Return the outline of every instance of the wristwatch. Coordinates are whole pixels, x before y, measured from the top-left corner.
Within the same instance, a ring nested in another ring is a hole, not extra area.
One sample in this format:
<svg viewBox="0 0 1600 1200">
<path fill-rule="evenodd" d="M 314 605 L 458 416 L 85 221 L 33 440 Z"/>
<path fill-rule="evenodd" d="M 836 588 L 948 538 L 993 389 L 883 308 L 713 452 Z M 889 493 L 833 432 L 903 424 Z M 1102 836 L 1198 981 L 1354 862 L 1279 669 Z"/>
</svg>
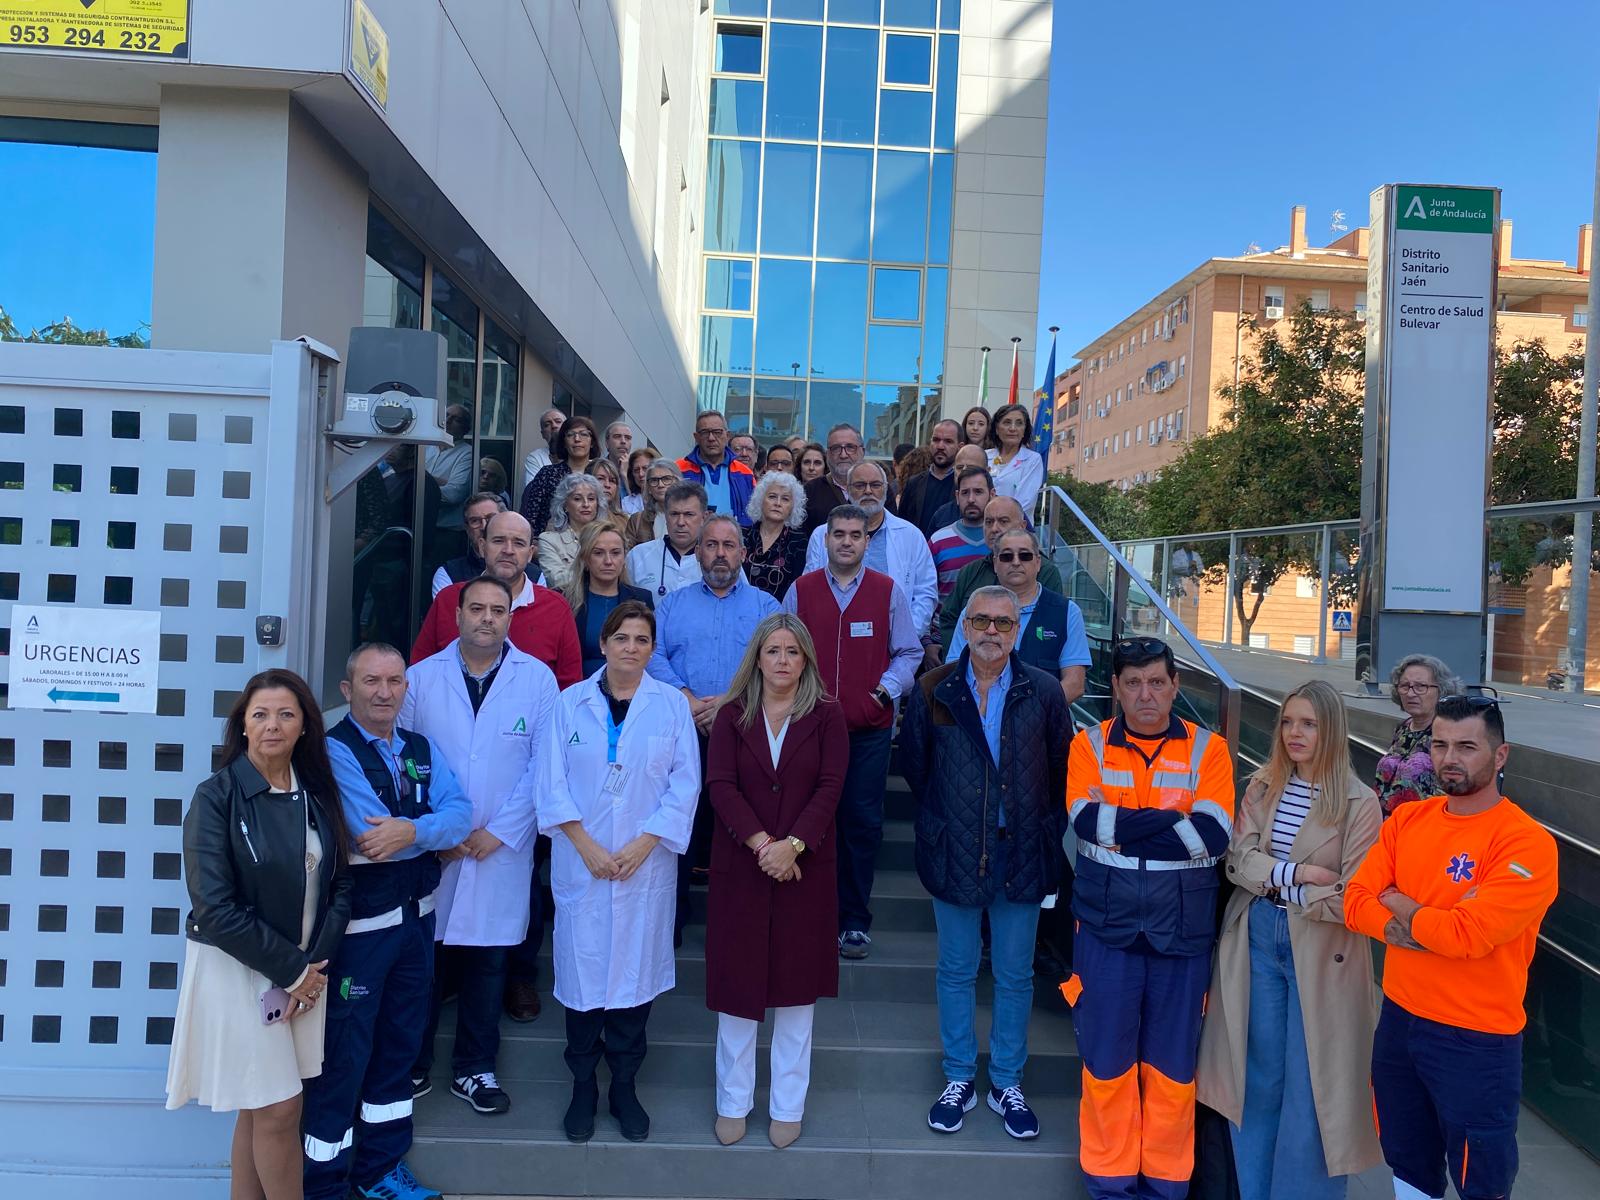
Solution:
<svg viewBox="0 0 1600 1200">
<path fill-rule="evenodd" d="M 881 707 L 889 707 L 892 703 L 892 698 L 884 687 L 881 684 L 872 690 L 871 695 Z"/>
<path fill-rule="evenodd" d="M 791 834 L 787 839 L 788 843 L 793 847 L 797 855 L 805 853 L 806 845 L 801 839 Z"/>
</svg>

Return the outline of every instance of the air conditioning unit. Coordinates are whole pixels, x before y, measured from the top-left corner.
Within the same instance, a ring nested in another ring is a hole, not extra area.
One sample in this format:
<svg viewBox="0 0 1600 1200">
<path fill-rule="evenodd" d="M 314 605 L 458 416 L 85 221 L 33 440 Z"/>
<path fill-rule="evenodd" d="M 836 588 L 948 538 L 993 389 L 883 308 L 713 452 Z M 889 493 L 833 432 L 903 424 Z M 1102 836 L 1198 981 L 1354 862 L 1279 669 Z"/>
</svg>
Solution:
<svg viewBox="0 0 1600 1200">
<path fill-rule="evenodd" d="M 1163 430 L 1157 429 L 1152 435 L 1151 433 L 1149 440 L 1151 445 L 1159 444 L 1163 439 Z"/>
<path fill-rule="evenodd" d="M 1283 319 L 1285 312 L 1283 305 L 1269 305 L 1265 307 L 1265 315 L 1267 319 L 1272 320 Z"/>
</svg>

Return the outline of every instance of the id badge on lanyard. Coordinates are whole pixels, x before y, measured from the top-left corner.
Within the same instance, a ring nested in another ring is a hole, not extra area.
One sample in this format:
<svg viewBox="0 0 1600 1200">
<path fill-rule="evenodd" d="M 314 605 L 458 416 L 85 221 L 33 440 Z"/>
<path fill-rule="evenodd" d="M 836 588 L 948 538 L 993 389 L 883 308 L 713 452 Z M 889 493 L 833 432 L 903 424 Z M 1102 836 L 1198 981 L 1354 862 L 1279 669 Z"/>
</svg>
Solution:
<svg viewBox="0 0 1600 1200">
<path fill-rule="evenodd" d="M 617 752 L 621 728 L 614 718 L 607 705 L 606 719 L 607 723 L 607 769 L 601 788 L 602 794 L 615 797 L 621 795 L 627 783 L 628 769 L 617 761 Z"/>
</svg>

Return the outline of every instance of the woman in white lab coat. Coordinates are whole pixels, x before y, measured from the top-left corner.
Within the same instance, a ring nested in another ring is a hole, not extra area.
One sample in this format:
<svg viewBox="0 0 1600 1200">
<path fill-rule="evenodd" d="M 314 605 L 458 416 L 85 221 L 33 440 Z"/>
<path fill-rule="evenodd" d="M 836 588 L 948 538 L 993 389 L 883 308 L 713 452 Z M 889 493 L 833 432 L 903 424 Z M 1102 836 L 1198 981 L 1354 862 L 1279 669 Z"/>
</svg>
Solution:
<svg viewBox="0 0 1600 1200">
<path fill-rule="evenodd" d="M 674 986 L 673 934 L 678 856 L 686 852 L 700 787 L 699 741 L 684 695 L 644 673 L 655 643 L 655 619 L 647 605 L 627 600 L 611 612 L 600 633 L 606 666 L 562 693 L 546 737 L 537 805 L 539 829 L 552 838 L 551 879 L 555 908 L 554 945 L 555 995 L 568 1012 L 566 1061 L 574 1076 L 573 1096 L 564 1121 L 567 1138 L 580 1143 L 592 1137 L 599 1094 L 594 1072 L 603 1054 L 610 1071 L 609 1109 L 630 1141 L 646 1139 L 650 1122 L 635 1093 L 635 1079 L 646 1050 L 645 1027 L 652 999 Z"/>
<path fill-rule="evenodd" d="M 471 833 L 461 845 L 439 855 L 446 864 L 437 893 L 435 937 L 443 949 L 436 964 L 433 1002 L 413 1078 L 427 1079 L 434 1062 L 434 1039 L 445 984 L 452 983 L 458 999 L 455 1038 L 451 1059 L 452 1091 L 482 1113 L 501 1113 L 509 1103 L 495 1073 L 508 950 L 522 942 L 528 929 L 536 831 L 537 756 L 544 752 L 544 734 L 560 695 L 550 668 L 506 641 L 510 615 L 509 590 L 485 580 L 470 582 L 460 595 L 459 640 L 411 667 L 400 717 L 402 727 L 423 733 L 450 766 L 472 804 Z"/>
</svg>

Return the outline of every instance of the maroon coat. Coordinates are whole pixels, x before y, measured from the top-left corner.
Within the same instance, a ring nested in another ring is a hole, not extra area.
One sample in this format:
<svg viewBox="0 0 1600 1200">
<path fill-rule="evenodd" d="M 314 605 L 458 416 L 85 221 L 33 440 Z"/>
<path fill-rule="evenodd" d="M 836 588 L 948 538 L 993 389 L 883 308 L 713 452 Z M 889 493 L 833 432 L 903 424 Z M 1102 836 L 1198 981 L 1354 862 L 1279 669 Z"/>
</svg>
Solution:
<svg viewBox="0 0 1600 1200">
<path fill-rule="evenodd" d="M 715 812 L 707 916 L 707 1004 L 711 1010 L 760 1021 L 769 1008 L 806 1005 L 838 993 L 837 890 L 834 818 L 850 754 L 845 718 L 837 703 L 824 701 L 805 717 L 791 722 L 782 748 L 779 769 L 774 771 L 761 715 L 746 730 L 738 725 L 743 706 L 730 702 L 718 713 L 708 743 L 709 800 Z M 781 884 L 764 874 L 744 841 L 763 830 L 775 837 L 798 836 L 808 847 L 798 860 L 802 878 Z"/>
</svg>

